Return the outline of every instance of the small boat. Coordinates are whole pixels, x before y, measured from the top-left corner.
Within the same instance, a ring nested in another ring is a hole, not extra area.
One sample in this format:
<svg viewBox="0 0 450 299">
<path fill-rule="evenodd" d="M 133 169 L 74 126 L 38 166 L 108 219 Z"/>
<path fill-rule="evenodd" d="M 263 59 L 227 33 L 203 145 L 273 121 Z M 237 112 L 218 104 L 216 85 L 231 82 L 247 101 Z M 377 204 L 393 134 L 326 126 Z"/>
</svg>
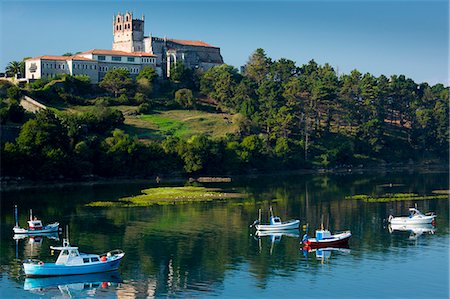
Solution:
<svg viewBox="0 0 450 299">
<path fill-rule="evenodd" d="M 271 207 L 270 209 L 270 213 L 269 224 L 261 224 L 261 209 L 259 209 L 259 218 L 256 220 L 254 222 L 250 227 L 255 227 L 258 231 L 262 230 L 273 231 L 288 230 L 297 229 L 299 228 L 300 220 L 290 220 L 283 222 L 281 221 L 280 217 L 276 216 L 273 215 L 273 212 Z"/>
<path fill-rule="evenodd" d="M 122 250 L 114 250 L 101 255 L 81 253 L 78 251 L 78 247 L 74 247 L 70 245 L 68 239 L 63 239 L 63 246 L 59 247 L 49 247 L 53 250 L 59 250 L 60 253 L 55 263 L 45 263 L 41 261 L 33 260 L 26 260 L 23 264 L 24 270 L 27 277 L 53 276 L 72 275 L 95 273 L 117 270 L 119 267 L 121 260 L 125 254 Z"/>
<path fill-rule="evenodd" d="M 329 230 L 323 228 L 323 223 L 320 230 L 316 230 L 315 234 L 315 238 L 309 238 L 307 230 L 303 237 L 302 242 L 303 244 L 311 247 L 312 248 L 337 247 L 347 246 L 348 242 L 352 235 L 350 231 L 346 231 L 335 234 L 331 234 Z"/>
<path fill-rule="evenodd" d="M 433 222 L 437 216 L 432 212 L 430 212 L 424 215 L 424 214 L 420 212 L 417 208 L 409 208 L 409 216 L 403 217 L 395 217 L 392 215 L 389 216 L 388 221 L 391 224 L 400 224 L 404 225 L 413 224 L 429 224 L 433 223 Z"/>
<path fill-rule="evenodd" d="M 23 228 L 19 227 L 18 221 L 17 210 L 17 206 L 15 206 L 15 217 L 16 223 L 13 229 L 14 234 L 20 234 L 37 235 L 55 232 L 59 231 L 59 223 L 57 222 L 44 226 L 43 227 L 42 221 L 32 215 L 32 210 L 30 210 L 30 220 L 26 222 L 28 222 L 28 229 Z"/>
</svg>

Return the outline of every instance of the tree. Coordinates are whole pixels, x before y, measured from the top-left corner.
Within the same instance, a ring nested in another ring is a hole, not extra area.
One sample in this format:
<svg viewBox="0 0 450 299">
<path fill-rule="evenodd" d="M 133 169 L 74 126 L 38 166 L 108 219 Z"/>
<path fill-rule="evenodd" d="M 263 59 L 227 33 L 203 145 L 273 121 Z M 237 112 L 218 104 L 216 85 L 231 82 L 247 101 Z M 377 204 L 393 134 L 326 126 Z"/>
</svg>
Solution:
<svg viewBox="0 0 450 299">
<path fill-rule="evenodd" d="M 271 63 L 272 65 L 271 59 L 267 57 L 263 49 L 259 47 L 249 58 L 248 62 L 245 66 L 245 76 L 253 80 L 259 84 L 268 77 L 270 71 Z"/>
<path fill-rule="evenodd" d="M 294 61 L 288 59 L 282 58 L 273 63 L 270 68 L 270 72 L 272 79 L 272 80 L 284 83 L 286 83 L 294 76 L 298 75 L 300 69 L 296 66 Z"/>
<path fill-rule="evenodd" d="M 9 62 L 5 69 L 7 76 L 12 77 L 17 76 L 17 78 L 20 78 L 24 76 L 25 74 L 25 65 L 24 61 L 13 61 Z"/>
<path fill-rule="evenodd" d="M 201 80 L 200 89 L 202 93 L 206 95 L 210 98 L 216 100 L 220 106 L 233 109 L 234 107 L 232 100 L 233 96 L 233 92 L 235 87 L 239 82 L 241 80 L 241 76 L 234 67 L 226 64 L 221 64 L 223 65 L 216 66 L 206 71 Z"/>
<path fill-rule="evenodd" d="M 150 66 L 144 66 L 141 70 L 136 78 L 138 80 L 142 78 L 144 78 L 148 80 L 149 82 L 153 82 L 158 76 L 154 68 Z"/>
<path fill-rule="evenodd" d="M 116 98 L 120 95 L 128 92 L 133 86 L 133 80 L 131 79 L 129 71 L 125 69 L 114 69 L 108 71 L 105 76 L 102 80 L 99 85 L 100 87 L 104 88 L 110 92 L 113 93 Z"/>
<path fill-rule="evenodd" d="M 190 89 L 182 88 L 184 89 L 180 89 L 175 92 L 175 99 L 177 103 L 186 108 L 192 108 L 194 105 L 194 97 L 192 92 Z"/>
</svg>

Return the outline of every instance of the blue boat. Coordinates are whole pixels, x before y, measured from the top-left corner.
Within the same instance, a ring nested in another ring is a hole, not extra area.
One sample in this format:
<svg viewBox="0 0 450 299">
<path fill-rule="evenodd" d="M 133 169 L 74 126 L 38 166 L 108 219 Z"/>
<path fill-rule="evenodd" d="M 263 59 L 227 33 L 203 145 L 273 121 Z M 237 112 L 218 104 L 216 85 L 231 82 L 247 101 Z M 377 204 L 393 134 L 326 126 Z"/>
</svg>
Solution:
<svg viewBox="0 0 450 299">
<path fill-rule="evenodd" d="M 26 260 L 23 264 L 26 277 L 58 276 L 65 275 L 73 275 L 95 273 L 117 270 L 119 267 L 121 260 L 125 254 L 122 250 L 114 250 L 101 255 L 93 254 L 81 253 L 78 251 L 78 247 L 72 247 L 67 239 L 63 239 L 63 246 L 59 247 L 49 247 L 53 250 L 59 250 L 60 253 L 55 263 L 44 263 L 43 261 L 33 260 Z"/>
</svg>

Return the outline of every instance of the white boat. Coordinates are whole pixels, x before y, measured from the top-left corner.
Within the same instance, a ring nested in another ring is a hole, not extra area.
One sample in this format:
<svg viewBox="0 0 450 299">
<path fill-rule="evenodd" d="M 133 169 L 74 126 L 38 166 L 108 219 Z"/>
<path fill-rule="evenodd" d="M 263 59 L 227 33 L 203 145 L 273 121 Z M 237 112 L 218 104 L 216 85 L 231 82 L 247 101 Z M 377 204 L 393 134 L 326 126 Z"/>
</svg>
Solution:
<svg viewBox="0 0 450 299">
<path fill-rule="evenodd" d="M 57 222 L 47 225 L 43 226 L 42 221 L 32 215 L 32 210 L 30 210 L 30 219 L 31 220 L 27 221 L 28 225 L 28 229 L 19 227 L 18 221 L 17 210 L 17 206 L 15 206 L 15 215 L 16 221 L 15 225 L 13 229 L 14 234 L 40 235 L 43 234 L 49 233 L 56 232 L 59 230 L 59 223 Z"/>
<path fill-rule="evenodd" d="M 271 207 L 270 209 L 270 213 L 271 215 L 269 219 L 269 224 L 261 224 L 261 209 L 259 209 L 259 219 L 254 221 L 254 223 L 249 227 L 255 227 L 258 231 L 262 230 L 273 231 L 288 230 L 297 229 L 299 228 L 300 220 L 290 220 L 283 222 L 281 221 L 280 217 L 276 216 L 273 215 L 273 212 Z"/>
<path fill-rule="evenodd" d="M 101 255 L 81 253 L 78 251 L 78 247 L 74 247 L 70 245 L 68 239 L 63 239 L 63 246 L 59 247 L 49 247 L 53 250 L 59 250 L 60 253 L 55 263 L 45 263 L 41 261 L 33 260 L 28 260 L 23 263 L 24 271 L 27 277 L 57 276 L 96 273 L 111 271 L 119 269 L 120 262 L 125 254 L 122 250 L 114 250 Z"/>
<path fill-rule="evenodd" d="M 395 217 L 392 215 L 389 216 L 388 221 L 391 224 L 405 225 L 414 224 L 429 224 L 433 222 L 437 216 L 432 212 L 430 212 L 424 215 L 424 214 L 420 212 L 417 208 L 409 208 L 409 216 L 403 217 Z"/>
</svg>

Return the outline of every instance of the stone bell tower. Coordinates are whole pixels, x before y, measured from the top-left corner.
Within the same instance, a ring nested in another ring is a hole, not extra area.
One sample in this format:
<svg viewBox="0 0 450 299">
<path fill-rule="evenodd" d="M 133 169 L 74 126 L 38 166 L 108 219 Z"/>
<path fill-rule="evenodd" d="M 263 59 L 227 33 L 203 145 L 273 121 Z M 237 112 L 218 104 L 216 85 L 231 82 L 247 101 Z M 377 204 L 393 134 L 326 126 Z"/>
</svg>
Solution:
<svg viewBox="0 0 450 299">
<path fill-rule="evenodd" d="M 133 19 L 133 16 L 131 12 L 126 12 L 123 16 L 120 12 L 113 17 L 113 44 L 112 49 L 115 50 L 129 52 L 144 52 L 144 16 L 140 19 Z"/>
</svg>

